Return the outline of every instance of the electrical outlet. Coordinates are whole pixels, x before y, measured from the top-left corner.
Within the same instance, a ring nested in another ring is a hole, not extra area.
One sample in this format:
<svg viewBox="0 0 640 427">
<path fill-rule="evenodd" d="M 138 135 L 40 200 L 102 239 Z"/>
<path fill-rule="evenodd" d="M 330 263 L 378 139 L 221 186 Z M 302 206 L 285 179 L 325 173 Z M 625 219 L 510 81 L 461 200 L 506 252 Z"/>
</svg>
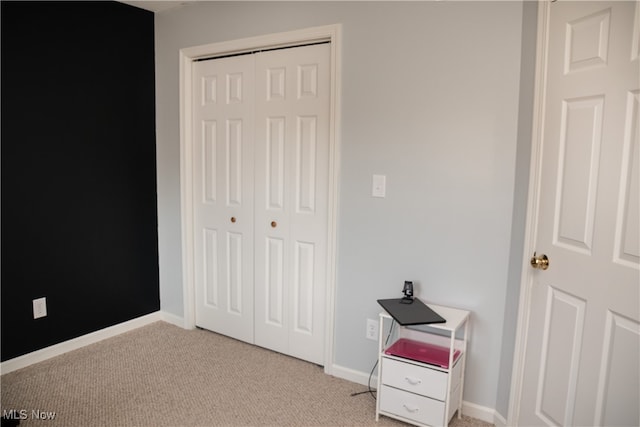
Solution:
<svg viewBox="0 0 640 427">
<path fill-rule="evenodd" d="M 373 175 L 372 182 L 372 196 L 377 197 L 384 198 L 386 195 L 386 175 Z"/>
<path fill-rule="evenodd" d="M 373 340 L 377 340 L 378 338 L 378 322 L 372 319 L 367 319 L 366 336 L 366 338 Z"/>
<path fill-rule="evenodd" d="M 34 319 L 36 319 L 47 316 L 46 300 L 46 296 L 41 298 L 35 299 L 33 301 L 33 315 Z"/>
</svg>

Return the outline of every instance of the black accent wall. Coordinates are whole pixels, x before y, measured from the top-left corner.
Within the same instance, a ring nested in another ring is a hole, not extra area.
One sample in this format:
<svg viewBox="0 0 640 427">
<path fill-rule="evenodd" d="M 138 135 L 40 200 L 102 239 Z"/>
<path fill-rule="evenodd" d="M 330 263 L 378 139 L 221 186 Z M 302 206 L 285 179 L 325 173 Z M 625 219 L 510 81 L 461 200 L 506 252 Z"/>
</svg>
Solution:
<svg viewBox="0 0 640 427">
<path fill-rule="evenodd" d="M 1 6 L 1 240 L 1 360 L 6 360 L 159 310 L 155 134 L 154 54 L 154 13 L 115 2 L 2 2 Z M 46 296 L 48 317 L 33 320 L 32 299 Z"/>
</svg>

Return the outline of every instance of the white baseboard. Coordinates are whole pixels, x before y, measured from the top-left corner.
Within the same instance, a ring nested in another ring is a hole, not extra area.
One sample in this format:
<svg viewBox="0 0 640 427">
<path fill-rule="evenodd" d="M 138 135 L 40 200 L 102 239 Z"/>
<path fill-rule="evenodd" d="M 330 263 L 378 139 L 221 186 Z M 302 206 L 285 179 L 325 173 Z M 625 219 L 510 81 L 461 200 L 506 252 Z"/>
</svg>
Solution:
<svg viewBox="0 0 640 427">
<path fill-rule="evenodd" d="M 158 311 L 153 313 L 88 334 L 57 344 L 30 353 L 5 361 L 0 364 L 0 373 L 5 374 L 51 358 L 118 335 L 161 320 L 170 323 L 178 322 L 178 326 L 182 327 L 183 322 L 179 321 L 180 317 Z"/>
<path fill-rule="evenodd" d="M 184 318 L 167 312 L 162 311 L 160 312 L 161 320 L 167 323 L 169 323 L 184 329 L 189 329 L 185 327 L 185 323 Z"/>
<path fill-rule="evenodd" d="M 338 365 L 334 364 L 330 372 L 330 375 L 353 382 L 359 384 L 366 386 L 369 384 L 369 373 L 366 373 L 358 371 Z M 372 388 L 377 388 L 377 370 L 371 378 L 371 384 L 370 382 Z"/>
<path fill-rule="evenodd" d="M 498 413 L 493 409 L 463 400 L 462 409 L 462 414 L 489 423 L 494 424 L 498 427 L 506 427 L 506 420 Z M 369 381 L 369 373 L 358 371 L 338 365 L 332 365 L 331 374 L 336 377 L 367 386 Z M 371 386 L 373 389 L 377 388 L 377 370 L 371 378 Z"/>
<path fill-rule="evenodd" d="M 494 411 L 494 422 L 493 422 L 496 427 L 506 427 L 508 426 L 506 418 L 496 411 Z"/>
<path fill-rule="evenodd" d="M 462 410 L 463 415 L 496 425 L 497 426 L 506 426 L 506 420 L 494 409 L 479 405 L 471 402 L 463 401 Z M 500 419 L 502 422 L 500 423 Z"/>
</svg>

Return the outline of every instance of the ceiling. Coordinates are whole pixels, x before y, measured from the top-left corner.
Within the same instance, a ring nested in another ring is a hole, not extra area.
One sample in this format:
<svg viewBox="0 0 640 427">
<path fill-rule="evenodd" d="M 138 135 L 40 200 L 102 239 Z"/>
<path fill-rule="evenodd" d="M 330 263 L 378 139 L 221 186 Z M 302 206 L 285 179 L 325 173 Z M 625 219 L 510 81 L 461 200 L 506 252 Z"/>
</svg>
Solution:
<svg viewBox="0 0 640 427">
<path fill-rule="evenodd" d="M 191 3 L 193 1 L 169 1 L 161 0 L 157 1 L 151 0 L 140 0 L 126 1 L 120 0 L 120 2 L 150 11 L 157 13 L 157 12 L 161 12 L 178 7 L 185 4 Z"/>
</svg>

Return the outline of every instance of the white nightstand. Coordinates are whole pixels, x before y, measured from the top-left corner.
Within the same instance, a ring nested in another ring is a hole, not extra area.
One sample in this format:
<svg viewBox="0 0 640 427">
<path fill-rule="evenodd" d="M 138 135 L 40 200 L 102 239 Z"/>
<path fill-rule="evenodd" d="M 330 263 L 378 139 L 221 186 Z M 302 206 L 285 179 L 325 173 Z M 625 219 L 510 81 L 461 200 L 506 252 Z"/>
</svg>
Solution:
<svg viewBox="0 0 640 427">
<path fill-rule="evenodd" d="M 449 307 L 427 304 L 433 310 L 445 319 L 447 323 L 411 326 L 401 326 L 396 324 L 394 332 L 386 344 L 387 334 L 392 318 L 385 310 L 379 314 L 379 363 L 376 411 L 376 421 L 383 415 L 419 426 L 447 426 L 456 411 L 461 416 L 462 399 L 470 312 Z M 384 353 L 385 351 L 400 339 L 411 340 L 419 347 L 424 343 L 425 349 L 437 346 L 439 350 L 446 351 L 449 359 L 445 367 Z"/>
</svg>

